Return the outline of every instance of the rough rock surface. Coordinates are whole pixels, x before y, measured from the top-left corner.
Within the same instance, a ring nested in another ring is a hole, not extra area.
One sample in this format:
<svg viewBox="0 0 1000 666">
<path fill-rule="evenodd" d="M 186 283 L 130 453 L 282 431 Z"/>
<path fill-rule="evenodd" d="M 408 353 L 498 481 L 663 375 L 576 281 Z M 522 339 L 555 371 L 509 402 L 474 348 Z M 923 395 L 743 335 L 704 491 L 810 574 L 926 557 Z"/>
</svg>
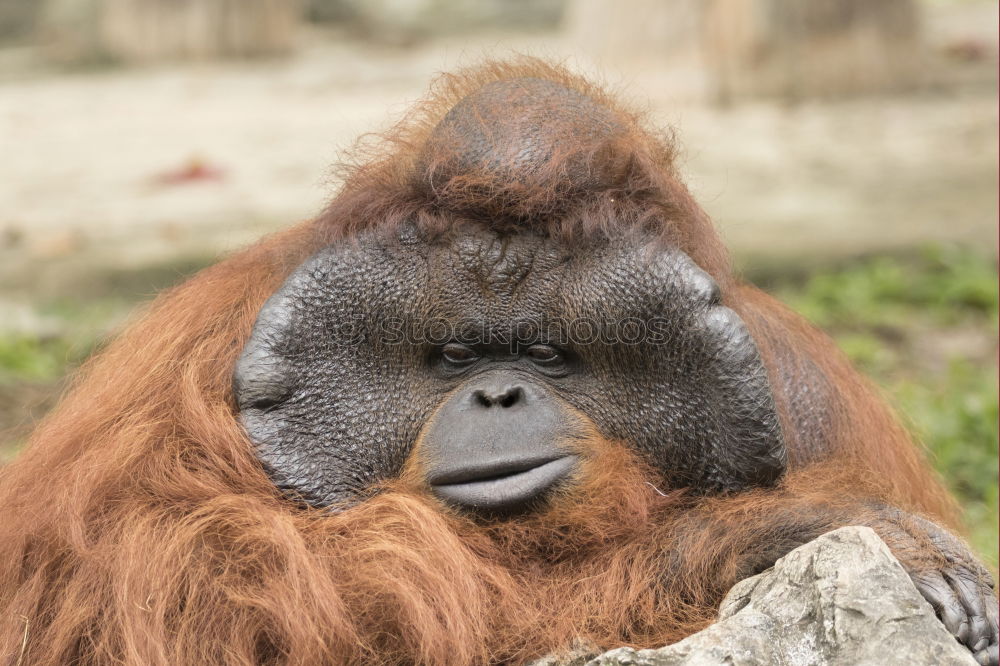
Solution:
<svg viewBox="0 0 1000 666">
<path fill-rule="evenodd" d="M 975 665 L 973 657 L 945 629 L 882 540 L 868 527 L 845 527 L 829 533 L 781 557 L 772 569 L 735 585 L 722 603 L 718 622 L 674 645 L 654 650 L 616 649 L 588 660 L 579 651 L 554 661 L 541 660 L 545 664 L 601 666 L 736 666 L 752 665 L 823 666 L 887 665 L 892 664 Z"/>
</svg>

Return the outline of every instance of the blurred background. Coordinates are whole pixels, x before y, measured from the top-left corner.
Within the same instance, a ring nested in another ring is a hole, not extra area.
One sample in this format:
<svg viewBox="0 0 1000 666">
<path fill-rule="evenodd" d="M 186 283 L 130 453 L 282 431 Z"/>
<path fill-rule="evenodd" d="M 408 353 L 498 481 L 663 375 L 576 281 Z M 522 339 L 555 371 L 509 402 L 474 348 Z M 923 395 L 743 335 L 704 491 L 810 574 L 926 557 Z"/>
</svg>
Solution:
<svg viewBox="0 0 1000 666">
<path fill-rule="evenodd" d="M 34 423 L 53 405 L 72 369 L 125 323 L 140 302 L 263 234 L 312 216 L 338 188 L 330 167 L 361 133 L 384 129 L 424 92 L 435 73 L 519 52 L 546 57 L 596 77 L 649 115 L 651 123 L 675 128 L 683 147 L 681 171 L 728 241 L 743 275 L 774 293 L 828 331 L 896 404 L 963 505 L 973 545 L 997 569 L 997 357 L 998 7 L 993 0 L 221 0 L 0 0 L 0 463 L 14 458 Z"/>
</svg>

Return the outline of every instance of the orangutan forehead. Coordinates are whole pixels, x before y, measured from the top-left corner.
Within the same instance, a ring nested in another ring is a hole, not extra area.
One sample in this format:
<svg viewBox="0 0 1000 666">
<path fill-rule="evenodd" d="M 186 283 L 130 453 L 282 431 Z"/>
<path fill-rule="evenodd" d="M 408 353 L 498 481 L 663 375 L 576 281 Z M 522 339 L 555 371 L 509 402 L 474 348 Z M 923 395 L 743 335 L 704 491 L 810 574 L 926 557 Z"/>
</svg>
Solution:
<svg viewBox="0 0 1000 666">
<path fill-rule="evenodd" d="M 432 132 L 424 148 L 424 164 L 435 169 L 430 178 L 439 183 L 455 177 L 487 179 L 506 186 L 517 184 L 526 187 L 540 184 L 535 179 L 560 176 L 568 180 L 588 178 L 587 186 L 597 184 L 587 162 L 587 152 L 623 131 L 623 127 L 611 111 L 580 92 L 567 88 L 556 82 L 534 78 L 520 78 L 489 83 L 463 99 L 450 110 Z M 547 173 L 556 161 L 561 168 L 556 173 Z"/>
<path fill-rule="evenodd" d="M 624 176 L 624 164 L 614 157 L 613 141 L 626 133 L 626 126 L 616 113 L 587 95 L 557 82 L 538 78 L 526 77 L 491 82 L 467 95 L 451 108 L 429 134 L 417 161 L 417 179 L 427 184 L 447 207 L 467 213 L 506 214 L 512 203 L 535 200 L 538 205 L 553 199 L 577 196 L 616 185 Z"/>
<path fill-rule="evenodd" d="M 356 242 L 337 243 L 319 252 L 303 272 L 318 291 L 327 294 L 320 300 L 339 301 L 354 312 L 388 313 L 405 318 L 430 315 L 507 321 L 527 316 L 575 316 L 626 317 L 661 314 L 693 299 L 699 302 L 717 300 L 715 282 L 684 253 L 675 248 L 661 246 L 645 235 L 632 234 L 589 242 L 586 252 L 559 237 L 528 233 L 514 234 L 499 232 L 480 225 L 471 225 L 441 238 L 424 238 L 410 227 L 393 240 L 378 232 L 368 232 Z"/>
<path fill-rule="evenodd" d="M 535 276 L 561 272 L 572 258 L 566 247 L 553 239 L 529 234 L 500 234 L 484 228 L 461 231 L 453 235 L 446 244 L 431 246 L 427 252 L 433 266 L 443 272 L 451 273 L 461 281 L 470 280 L 493 291 L 512 291 Z"/>
</svg>

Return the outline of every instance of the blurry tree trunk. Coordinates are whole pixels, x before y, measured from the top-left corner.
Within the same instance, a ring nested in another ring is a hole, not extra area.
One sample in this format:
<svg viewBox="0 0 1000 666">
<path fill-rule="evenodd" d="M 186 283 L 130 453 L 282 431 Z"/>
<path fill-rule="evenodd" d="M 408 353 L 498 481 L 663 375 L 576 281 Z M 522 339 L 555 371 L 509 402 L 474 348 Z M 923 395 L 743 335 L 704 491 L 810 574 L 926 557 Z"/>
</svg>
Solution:
<svg viewBox="0 0 1000 666">
<path fill-rule="evenodd" d="M 64 61 L 106 59 L 130 62 L 145 62 L 181 59 L 204 59 L 263 56 L 287 53 L 292 49 L 295 31 L 303 12 L 301 0 L 48 0 L 42 27 L 43 44 L 54 59 Z"/>
<path fill-rule="evenodd" d="M 666 91 L 669 97 L 702 97 L 706 86 L 704 66 L 701 57 L 701 20 L 706 0 L 568 0 L 563 17 L 562 29 L 571 44 L 597 64 L 602 74 L 617 78 L 621 76 L 654 96 L 657 90 Z"/>
<path fill-rule="evenodd" d="M 919 12 L 915 0 L 713 0 L 705 3 L 704 30 L 704 53 L 717 100 L 723 102 L 759 95 L 775 95 L 790 99 L 841 96 L 863 93 L 902 90 L 913 87 L 919 80 L 921 48 Z"/>
<path fill-rule="evenodd" d="M 12 41 L 17 41 L 30 37 L 35 27 L 39 9 L 37 3 L 26 0 L 0 0 L 0 43 L 6 43 Z"/>
<path fill-rule="evenodd" d="M 922 44 L 917 0 L 621 0 L 612 3 L 599 0 L 570 0 L 565 26 L 571 38 L 601 61 L 623 68 L 653 66 L 700 79 L 699 94 L 724 103 L 750 97 L 775 96 L 791 99 L 838 96 L 907 89 L 919 82 Z"/>
</svg>

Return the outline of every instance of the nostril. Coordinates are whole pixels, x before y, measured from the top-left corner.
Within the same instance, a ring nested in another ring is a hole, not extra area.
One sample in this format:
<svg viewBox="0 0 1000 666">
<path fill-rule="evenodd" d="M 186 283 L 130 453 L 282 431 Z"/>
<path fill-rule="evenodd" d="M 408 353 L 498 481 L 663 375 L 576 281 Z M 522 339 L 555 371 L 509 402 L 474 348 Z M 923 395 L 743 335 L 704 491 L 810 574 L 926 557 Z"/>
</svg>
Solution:
<svg viewBox="0 0 1000 666">
<path fill-rule="evenodd" d="M 520 387 L 512 387 L 505 392 L 499 399 L 497 402 L 504 408 L 508 408 L 513 406 L 522 400 L 523 396 L 523 389 Z"/>
<path fill-rule="evenodd" d="M 491 407 L 494 403 L 492 399 L 485 392 L 481 390 L 476 390 L 473 394 L 473 399 L 479 406 L 486 407 Z"/>
<path fill-rule="evenodd" d="M 518 386 L 514 386 L 496 391 L 488 391 L 481 389 L 474 391 L 472 395 L 473 401 L 479 406 L 487 408 L 498 406 L 502 408 L 511 408 L 524 400 L 524 391 L 522 387 Z"/>
</svg>

